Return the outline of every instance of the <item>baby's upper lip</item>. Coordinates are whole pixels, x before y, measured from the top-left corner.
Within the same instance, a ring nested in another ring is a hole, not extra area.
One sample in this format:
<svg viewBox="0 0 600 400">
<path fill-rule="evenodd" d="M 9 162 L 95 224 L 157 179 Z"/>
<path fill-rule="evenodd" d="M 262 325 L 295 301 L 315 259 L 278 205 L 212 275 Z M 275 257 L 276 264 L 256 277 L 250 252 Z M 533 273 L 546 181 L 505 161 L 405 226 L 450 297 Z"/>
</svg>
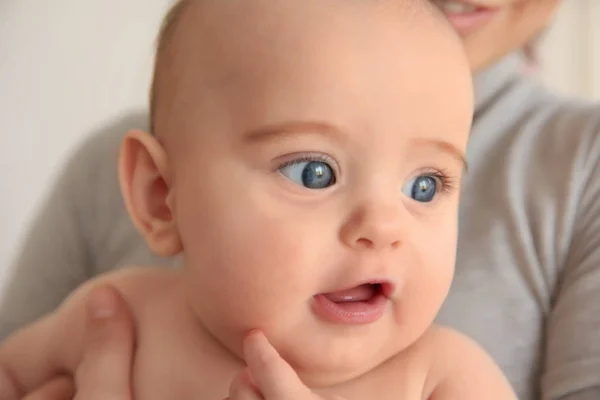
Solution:
<svg viewBox="0 0 600 400">
<path fill-rule="evenodd" d="M 489 3 L 493 3 L 493 1 L 485 0 L 433 0 L 434 5 L 435 3 L 440 4 L 446 2 L 451 1 L 464 4 L 469 5 L 483 9 L 491 9 L 499 7 L 497 6 L 499 5 L 487 4 Z"/>
<path fill-rule="evenodd" d="M 369 279 L 365 280 L 357 281 L 348 285 L 341 286 L 336 289 L 320 293 L 323 294 L 334 293 L 346 291 L 357 287 L 363 285 L 380 285 L 381 289 L 381 292 L 385 297 L 390 298 L 396 290 L 396 284 L 392 280 L 388 279 L 381 279 L 378 278 L 374 279 Z"/>
</svg>

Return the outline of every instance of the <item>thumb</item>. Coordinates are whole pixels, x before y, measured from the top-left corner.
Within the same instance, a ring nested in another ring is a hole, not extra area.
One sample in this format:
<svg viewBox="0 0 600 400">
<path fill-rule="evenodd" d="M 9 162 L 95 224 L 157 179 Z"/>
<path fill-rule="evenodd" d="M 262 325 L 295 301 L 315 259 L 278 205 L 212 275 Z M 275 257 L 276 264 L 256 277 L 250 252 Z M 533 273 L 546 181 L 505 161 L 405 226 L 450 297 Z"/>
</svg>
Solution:
<svg viewBox="0 0 600 400">
<path fill-rule="evenodd" d="M 311 395 L 310 391 L 302 382 L 291 366 L 281 357 L 262 332 L 254 331 L 248 335 L 244 341 L 244 354 L 245 360 L 250 370 L 255 383 L 260 390 L 265 400 L 280 400 L 305 399 Z"/>
<path fill-rule="evenodd" d="M 102 286 L 93 289 L 87 299 L 87 316 L 83 358 L 76 371 L 76 382 L 77 392 L 76 399 L 91 400 L 109 399 L 114 400 L 131 400 L 131 367 L 133 363 L 133 358 L 135 342 L 135 329 L 133 319 L 128 305 L 117 290 L 110 286 Z"/>
<path fill-rule="evenodd" d="M 74 391 L 74 385 L 71 377 L 62 376 L 54 379 L 41 387 L 23 397 L 21 400 L 66 400 L 73 399 Z"/>
</svg>

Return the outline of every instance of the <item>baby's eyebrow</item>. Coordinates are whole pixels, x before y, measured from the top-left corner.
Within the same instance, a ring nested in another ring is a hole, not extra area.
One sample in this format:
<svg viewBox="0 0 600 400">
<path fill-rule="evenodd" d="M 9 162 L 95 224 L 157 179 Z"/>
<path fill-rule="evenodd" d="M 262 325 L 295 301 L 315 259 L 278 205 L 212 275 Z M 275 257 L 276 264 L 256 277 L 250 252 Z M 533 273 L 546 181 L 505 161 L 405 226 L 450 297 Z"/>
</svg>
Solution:
<svg viewBox="0 0 600 400">
<path fill-rule="evenodd" d="M 251 143 L 256 143 L 279 139 L 286 136 L 300 133 L 309 134 L 316 134 L 325 136 L 339 142 L 344 141 L 346 137 L 341 131 L 328 123 L 316 121 L 291 121 L 265 126 L 245 132 L 244 141 Z"/>
<path fill-rule="evenodd" d="M 243 140 L 249 144 L 265 142 L 283 138 L 290 135 L 299 134 L 318 134 L 329 137 L 341 143 L 347 139 L 343 132 L 328 123 L 316 121 L 291 121 L 265 126 L 247 131 L 243 136 Z M 437 139 L 420 138 L 414 140 L 413 144 L 418 146 L 431 147 L 448 154 L 462 164 L 464 171 L 468 170 L 468 166 L 465 154 L 455 146 L 452 143 Z"/>
<path fill-rule="evenodd" d="M 468 165 L 465 153 L 449 142 L 444 141 L 439 139 L 420 138 L 414 140 L 413 143 L 419 146 L 430 147 L 446 153 L 459 162 L 462 166 L 465 172 L 468 170 Z"/>
</svg>

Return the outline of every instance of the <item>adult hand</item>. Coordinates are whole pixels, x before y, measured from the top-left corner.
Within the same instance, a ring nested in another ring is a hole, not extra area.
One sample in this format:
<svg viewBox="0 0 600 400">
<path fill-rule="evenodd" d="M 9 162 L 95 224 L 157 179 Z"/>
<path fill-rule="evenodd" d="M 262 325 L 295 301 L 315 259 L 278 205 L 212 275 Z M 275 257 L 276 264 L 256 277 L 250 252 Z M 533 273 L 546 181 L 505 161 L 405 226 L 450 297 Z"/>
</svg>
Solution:
<svg viewBox="0 0 600 400">
<path fill-rule="evenodd" d="M 132 400 L 131 379 L 131 368 L 133 360 L 134 339 L 135 335 L 133 321 L 128 306 L 116 289 L 109 286 L 102 286 L 92 290 L 87 300 L 86 326 L 82 361 L 77 370 L 75 378 L 65 376 L 54 379 L 26 396 L 23 400 L 72 400 L 74 395 L 76 400 Z"/>
<path fill-rule="evenodd" d="M 244 341 L 244 357 L 248 367 L 238 374 L 231 384 L 228 400 L 327 400 L 311 391 L 300 379 L 293 369 L 277 352 L 262 332 L 255 331 L 250 333 Z M 341 397 L 335 397 L 328 400 L 343 400 Z"/>
<path fill-rule="evenodd" d="M 62 376 L 47 383 L 35 391 L 25 396 L 22 400 L 69 400 L 73 398 L 74 390 L 74 384 L 72 378 L 67 376 Z"/>
</svg>

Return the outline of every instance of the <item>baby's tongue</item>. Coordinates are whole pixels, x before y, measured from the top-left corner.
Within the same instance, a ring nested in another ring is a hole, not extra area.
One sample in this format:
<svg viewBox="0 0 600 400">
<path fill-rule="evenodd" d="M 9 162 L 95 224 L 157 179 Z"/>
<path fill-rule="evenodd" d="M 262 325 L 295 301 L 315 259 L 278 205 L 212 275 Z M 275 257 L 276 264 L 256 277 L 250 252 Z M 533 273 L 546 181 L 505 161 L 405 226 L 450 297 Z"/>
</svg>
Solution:
<svg viewBox="0 0 600 400">
<path fill-rule="evenodd" d="M 376 293 L 375 285 L 365 284 L 353 288 L 341 291 L 324 294 L 325 297 L 331 301 L 336 303 L 351 302 L 358 302 L 370 300 Z"/>
</svg>

